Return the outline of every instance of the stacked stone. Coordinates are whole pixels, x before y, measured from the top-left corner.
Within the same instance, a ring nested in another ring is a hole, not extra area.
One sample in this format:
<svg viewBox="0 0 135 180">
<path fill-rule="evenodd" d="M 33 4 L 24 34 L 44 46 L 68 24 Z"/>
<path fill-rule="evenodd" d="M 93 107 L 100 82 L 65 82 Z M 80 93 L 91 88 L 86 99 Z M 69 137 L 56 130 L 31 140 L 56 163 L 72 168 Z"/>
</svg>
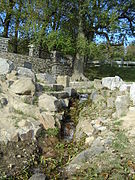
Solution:
<svg viewBox="0 0 135 180">
<path fill-rule="evenodd" d="M 6 38 L 0 37 L 0 51 L 5 52 L 9 51 L 8 50 L 8 44 L 9 38 Z"/>
</svg>

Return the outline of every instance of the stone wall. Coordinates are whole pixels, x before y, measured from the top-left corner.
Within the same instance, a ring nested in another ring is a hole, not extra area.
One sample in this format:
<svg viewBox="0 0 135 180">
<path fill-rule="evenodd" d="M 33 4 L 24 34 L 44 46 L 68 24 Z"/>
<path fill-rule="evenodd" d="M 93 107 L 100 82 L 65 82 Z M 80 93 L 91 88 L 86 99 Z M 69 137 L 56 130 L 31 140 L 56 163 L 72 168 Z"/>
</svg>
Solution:
<svg viewBox="0 0 135 180">
<path fill-rule="evenodd" d="M 55 59 L 52 58 L 52 57 L 45 59 L 38 58 L 22 55 L 13 53 L 9 53 L 0 51 L 0 58 L 2 58 L 10 60 L 14 63 L 15 67 L 23 66 L 27 63 L 32 65 L 32 69 L 33 69 L 35 73 L 44 73 L 46 72 L 51 73 L 55 75 L 67 75 L 71 76 L 72 74 L 72 58 L 70 56 L 60 57 L 60 56 Z"/>
<path fill-rule="evenodd" d="M 3 52 L 7 52 L 8 50 L 8 43 L 9 39 L 7 38 L 0 37 L 0 53 L 2 51 Z"/>
</svg>

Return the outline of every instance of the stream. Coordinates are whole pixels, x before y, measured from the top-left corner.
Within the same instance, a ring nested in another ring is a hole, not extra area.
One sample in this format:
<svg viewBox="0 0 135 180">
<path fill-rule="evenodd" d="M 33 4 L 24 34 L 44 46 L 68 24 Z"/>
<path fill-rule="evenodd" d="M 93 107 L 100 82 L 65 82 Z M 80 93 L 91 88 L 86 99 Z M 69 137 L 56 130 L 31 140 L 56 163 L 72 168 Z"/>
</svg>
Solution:
<svg viewBox="0 0 135 180">
<path fill-rule="evenodd" d="M 42 173 L 46 175 L 47 179 L 56 179 L 62 176 L 63 172 L 62 171 L 63 167 L 69 160 L 76 151 L 78 147 L 77 143 L 73 141 L 76 125 L 76 119 L 78 112 L 78 106 L 89 98 L 87 94 L 79 95 L 79 99 L 70 99 L 69 107 L 65 111 L 61 125 L 61 129 L 58 135 L 49 135 L 48 132 L 43 129 L 39 134 L 40 134 L 35 141 L 28 142 L 30 141 L 8 142 L 7 146 L 0 144 L 0 179 L 16 179 L 20 180 L 29 179 L 33 174 L 37 173 Z"/>
</svg>

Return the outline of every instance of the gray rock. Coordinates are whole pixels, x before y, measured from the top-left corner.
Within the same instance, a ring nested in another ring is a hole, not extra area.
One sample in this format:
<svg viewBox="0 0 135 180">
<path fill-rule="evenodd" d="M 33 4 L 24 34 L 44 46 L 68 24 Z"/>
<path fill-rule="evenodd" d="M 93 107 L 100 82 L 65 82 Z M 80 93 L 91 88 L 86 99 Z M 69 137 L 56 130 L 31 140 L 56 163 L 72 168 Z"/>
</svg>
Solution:
<svg viewBox="0 0 135 180">
<path fill-rule="evenodd" d="M 64 90 L 64 86 L 62 85 L 57 84 L 53 84 L 52 87 L 54 91 L 63 91 Z"/>
<path fill-rule="evenodd" d="M 49 94 L 56 97 L 56 98 L 61 99 L 69 98 L 69 94 L 65 91 L 60 91 L 56 92 L 47 93 Z"/>
<path fill-rule="evenodd" d="M 10 72 L 14 69 L 14 65 L 13 62 L 9 61 L 10 60 L 0 58 L 0 75 L 9 73 Z"/>
<path fill-rule="evenodd" d="M 85 120 L 83 116 L 81 117 L 79 117 L 79 121 L 76 127 L 75 137 L 77 140 L 81 139 L 84 135 L 91 136 L 94 130 L 94 128 L 92 126 L 90 121 L 89 120 Z"/>
<path fill-rule="evenodd" d="M 64 90 L 65 91 L 69 94 L 70 97 L 78 97 L 78 94 L 76 90 L 71 87 L 65 87 Z"/>
<path fill-rule="evenodd" d="M 130 101 L 128 96 L 127 95 L 123 95 L 121 96 L 117 96 L 115 103 L 116 111 L 117 116 L 120 117 L 126 115 L 126 114 L 128 111 L 128 109 Z"/>
<path fill-rule="evenodd" d="M 4 98 L 0 98 L 0 103 L 2 106 L 6 106 L 8 104 L 8 100 L 7 99 L 3 97 Z"/>
<path fill-rule="evenodd" d="M 106 77 L 102 79 L 102 83 L 103 87 L 105 87 L 111 90 L 115 90 L 115 89 L 120 87 L 123 83 L 123 80 L 118 76 L 114 76 L 116 77 Z"/>
<path fill-rule="evenodd" d="M 32 79 L 33 79 L 34 82 L 35 80 L 35 76 L 34 72 L 31 71 L 33 70 L 26 68 L 22 67 L 18 67 L 17 70 L 17 74 L 20 76 L 28 77 Z"/>
<path fill-rule="evenodd" d="M 56 78 L 50 74 L 48 73 L 38 73 L 40 74 L 36 74 L 36 76 L 37 80 L 46 84 L 55 84 L 56 82 Z"/>
<path fill-rule="evenodd" d="M 32 63 L 26 61 L 25 63 L 24 61 L 24 68 L 27 68 L 32 70 Z"/>
<path fill-rule="evenodd" d="M 61 109 L 61 103 L 56 97 L 49 95 L 45 94 L 41 94 L 43 95 L 39 96 L 38 102 L 39 108 L 41 108 L 42 110 L 51 111 L 49 112 L 54 112 L 59 110 L 60 107 Z"/>
<path fill-rule="evenodd" d="M 107 107 L 110 108 L 114 108 L 115 106 L 115 98 L 111 97 L 107 99 Z"/>
<path fill-rule="evenodd" d="M 33 175 L 28 179 L 31 180 L 45 180 L 46 178 L 47 177 L 43 174 L 41 173 L 37 173 Z"/>
<path fill-rule="evenodd" d="M 70 163 L 66 168 L 66 172 L 71 175 L 72 174 L 76 172 L 76 170 L 80 169 L 85 163 L 91 161 L 93 157 L 102 153 L 105 151 L 105 147 L 102 144 L 100 139 L 96 140 L 95 140 L 91 146 L 92 147 L 88 148 L 80 153 L 74 158 L 73 159 Z"/>
<path fill-rule="evenodd" d="M 97 91 L 93 91 L 91 94 L 90 98 L 93 102 L 96 101 L 97 98 L 99 94 Z"/>
</svg>

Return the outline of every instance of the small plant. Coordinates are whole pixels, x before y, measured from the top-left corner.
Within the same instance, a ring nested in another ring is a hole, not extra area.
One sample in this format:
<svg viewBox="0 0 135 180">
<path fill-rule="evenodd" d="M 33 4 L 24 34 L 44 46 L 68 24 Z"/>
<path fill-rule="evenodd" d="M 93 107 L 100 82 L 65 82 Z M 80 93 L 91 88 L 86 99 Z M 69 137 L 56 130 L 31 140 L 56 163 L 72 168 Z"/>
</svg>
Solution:
<svg viewBox="0 0 135 180">
<path fill-rule="evenodd" d="M 23 112 L 23 111 L 16 109 L 14 109 L 14 113 L 21 115 L 25 115 Z"/>
<path fill-rule="evenodd" d="M 39 104 L 38 103 L 38 96 L 34 96 L 33 103 L 35 105 Z"/>
<path fill-rule="evenodd" d="M 59 133 L 59 129 L 58 128 L 54 128 L 54 129 L 49 128 L 46 132 L 49 136 L 57 136 Z"/>
<path fill-rule="evenodd" d="M 43 86 L 43 91 L 46 92 L 54 91 L 52 87 L 47 86 Z"/>
<path fill-rule="evenodd" d="M 125 147 L 126 149 L 129 143 L 127 136 L 126 136 L 124 131 L 119 131 L 116 135 L 112 145 L 113 149 L 118 150 L 116 151 L 121 151 L 125 149 Z"/>
</svg>

